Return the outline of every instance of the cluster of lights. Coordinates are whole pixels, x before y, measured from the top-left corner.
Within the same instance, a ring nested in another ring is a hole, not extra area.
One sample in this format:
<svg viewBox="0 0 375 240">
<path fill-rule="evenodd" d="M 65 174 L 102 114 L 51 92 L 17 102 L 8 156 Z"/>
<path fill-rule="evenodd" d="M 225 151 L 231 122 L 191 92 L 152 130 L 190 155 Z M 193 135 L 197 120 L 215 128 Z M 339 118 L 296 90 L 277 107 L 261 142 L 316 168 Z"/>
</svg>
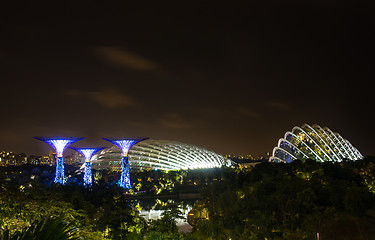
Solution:
<svg viewBox="0 0 375 240">
<path fill-rule="evenodd" d="M 52 138 L 34 137 L 37 139 L 45 142 L 52 146 L 55 150 L 57 155 L 56 162 L 56 170 L 54 183 L 65 184 L 65 180 L 63 158 L 63 153 L 66 148 L 71 144 L 80 140 L 84 138 Z M 121 175 L 120 186 L 126 188 L 131 188 L 129 168 L 128 153 L 131 147 L 137 143 L 147 138 L 139 138 L 137 139 L 104 139 L 114 144 L 120 148 L 122 152 L 122 171 Z M 92 184 L 91 161 L 93 154 L 104 148 L 71 148 L 81 153 L 85 158 L 84 186 L 89 186 Z"/>
<path fill-rule="evenodd" d="M 148 138 L 127 139 L 108 139 L 102 138 L 105 140 L 110 142 L 115 145 L 120 149 L 122 153 L 121 170 L 121 176 L 120 180 L 119 185 L 120 186 L 126 189 L 130 189 L 131 188 L 130 175 L 129 166 L 128 153 L 129 151 L 132 147 L 133 146 L 139 142 L 144 140 Z"/>
<path fill-rule="evenodd" d="M 84 179 L 83 177 L 84 182 L 84 186 L 86 187 L 90 187 L 92 184 L 92 177 L 93 179 L 92 175 L 91 166 L 91 162 L 85 162 L 84 165 Z"/>
<path fill-rule="evenodd" d="M 136 144 L 142 141 L 148 138 L 125 139 L 110 139 L 102 138 L 105 140 L 112 143 L 113 144 L 117 146 L 121 150 L 122 154 L 123 157 L 127 157 L 128 155 L 129 150 Z"/>
<path fill-rule="evenodd" d="M 64 166 L 63 161 L 63 157 L 57 157 L 56 160 L 56 170 L 54 182 L 57 183 L 61 184 L 65 184 Z"/>
<path fill-rule="evenodd" d="M 152 140 L 146 141 L 135 146 L 133 150 L 129 153 L 130 149 L 136 144 L 148 138 L 120 139 L 103 139 L 117 146 L 121 151 L 121 177 L 118 185 L 126 189 L 131 188 L 129 164 L 128 154 L 133 161 L 132 164 L 137 164 L 137 167 L 147 167 L 155 169 L 161 169 L 166 170 L 181 169 L 213 168 L 232 165 L 234 163 L 226 158 L 213 152 L 192 145 L 175 142 L 159 140 Z M 83 138 L 36 138 L 43 141 L 54 147 L 58 156 L 57 158 L 55 183 L 64 184 L 64 176 L 63 151 L 71 144 Z M 81 153 L 85 157 L 84 174 L 84 185 L 89 187 L 92 183 L 91 164 L 97 155 L 92 156 L 97 152 L 103 148 L 71 148 Z"/>
<path fill-rule="evenodd" d="M 37 139 L 45 142 L 52 146 L 55 150 L 57 155 L 56 164 L 56 170 L 54 182 L 57 183 L 61 184 L 65 184 L 64 166 L 63 163 L 63 153 L 66 148 L 71 144 L 78 141 L 84 139 L 82 138 L 52 138 L 34 137 Z"/>
<path fill-rule="evenodd" d="M 85 157 L 84 178 L 84 186 L 88 187 L 92 185 L 92 179 L 91 162 L 90 162 L 93 155 L 95 153 L 103 149 L 104 149 L 104 147 L 96 148 L 74 148 L 72 147 L 71 149 L 75 150 L 80 153 Z"/>
<path fill-rule="evenodd" d="M 50 145 L 55 149 L 57 157 L 62 157 L 63 155 L 64 150 L 71 144 L 77 141 L 82 139 L 82 138 L 80 139 L 47 139 L 42 141 L 44 141 Z"/>
</svg>

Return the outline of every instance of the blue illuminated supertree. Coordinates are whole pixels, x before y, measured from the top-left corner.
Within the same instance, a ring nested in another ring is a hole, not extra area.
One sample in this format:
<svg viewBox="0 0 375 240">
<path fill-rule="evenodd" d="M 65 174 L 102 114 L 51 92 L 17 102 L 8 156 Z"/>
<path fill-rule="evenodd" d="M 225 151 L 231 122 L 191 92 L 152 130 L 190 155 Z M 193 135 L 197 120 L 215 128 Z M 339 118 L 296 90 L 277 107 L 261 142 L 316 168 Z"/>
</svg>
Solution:
<svg viewBox="0 0 375 240">
<path fill-rule="evenodd" d="M 110 139 L 102 138 L 105 140 L 110 142 L 120 148 L 120 149 L 122 153 L 121 176 L 119 185 L 124 188 L 126 189 L 130 189 L 131 187 L 130 177 L 129 166 L 128 153 L 131 148 L 136 144 L 144 140 L 149 139 L 147 138 L 124 139 Z"/>
<path fill-rule="evenodd" d="M 92 184 L 92 179 L 91 162 L 92 155 L 99 151 L 105 148 L 106 147 L 92 148 L 87 148 L 89 147 L 83 148 L 79 148 L 69 147 L 74 150 L 75 150 L 80 153 L 85 157 L 84 177 L 84 186 L 86 187 L 90 187 Z"/>
<path fill-rule="evenodd" d="M 37 137 L 33 137 L 35 138 L 42 141 L 46 142 L 54 148 L 56 152 L 56 172 L 54 182 L 56 183 L 65 184 L 64 168 L 63 161 L 63 153 L 66 148 L 71 144 L 78 141 L 83 139 L 84 138 L 66 137 L 59 138 L 55 137 L 53 138 Z"/>
</svg>

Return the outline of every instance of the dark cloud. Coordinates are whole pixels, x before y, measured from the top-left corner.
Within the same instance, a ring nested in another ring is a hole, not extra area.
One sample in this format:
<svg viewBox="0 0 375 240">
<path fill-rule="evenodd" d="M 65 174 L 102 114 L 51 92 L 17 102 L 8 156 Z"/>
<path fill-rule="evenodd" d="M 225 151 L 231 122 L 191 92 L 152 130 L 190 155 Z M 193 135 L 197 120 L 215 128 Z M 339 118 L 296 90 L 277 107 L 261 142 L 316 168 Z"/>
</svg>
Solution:
<svg viewBox="0 0 375 240">
<path fill-rule="evenodd" d="M 152 61 L 130 51 L 124 49 L 120 47 L 94 47 L 94 51 L 99 58 L 100 59 L 112 65 L 122 68 L 141 71 L 149 71 L 159 69 L 159 65 Z"/>
<path fill-rule="evenodd" d="M 112 108 L 126 107 L 138 105 L 138 103 L 131 97 L 115 89 L 102 89 L 104 90 L 94 91 L 72 90 L 68 90 L 66 91 L 66 95 L 80 98 L 88 99 L 92 101 L 96 102 L 105 107 Z"/>
<path fill-rule="evenodd" d="M 234 109 L 234 113 L 230 113 L 227 115 L 231 116 L 236 115 L 240 117 L 252 118 L 259 117 L 260 115 L 259 113 L 248 107 L 240 106 L 235 106 Z"/>
<path fill-rule="evenodd" d="M 191 123 L 185 118 L 181 115 L 176 113 L 167 113 L 161 118 L 156 121 L 162 126 L 167 128 L 178 129 L 186 129 L 191 128 L 193 127 Z"/>
<path fill-rule="evenodd" d="M 87 141 L 104 137 L 139 136 L 175 140 L 203 146 L 221 153 L 250 153 L 255 155 L 270 152 L 284 133 L 296 125 L 317 123 L 338 132 L 365 154 L 374 154 L 374 139 L 375 131 L 370 113 L 374 106 L 373 91 L 370 85 L 375 76 L 374 61 L 375 22 L 373 5 L 349 4 L 309 4 L 280 1 L 269 5 L 232 1 L 224 4 L 192 3 L 164 5 L 159 2 L 134 6 L 128 2 L 121 4 L 90 3 L 62 4 L 46 12 L 42 5 L 17 5 L 17 11 L 13 11 L 0 23 L 3 28 L 0 48 L 1 78 L 0 95 L 0 148 L 22 152 L 30 143 L 29 153 L 33 153 L 34 141 L 30 138 L 35 135 L 85 135 Z"/>
<path fill-rule="evenodd" d="M 267 106 L 271 108 L 282 111 L 288 111 L 292 109 L 292 108 L 291 104 L 287 103 L 288 102 L 278 101 L 269 101 L 271 102 L 267 102 L 266 101 L 265 106 Z"/>
</svg>

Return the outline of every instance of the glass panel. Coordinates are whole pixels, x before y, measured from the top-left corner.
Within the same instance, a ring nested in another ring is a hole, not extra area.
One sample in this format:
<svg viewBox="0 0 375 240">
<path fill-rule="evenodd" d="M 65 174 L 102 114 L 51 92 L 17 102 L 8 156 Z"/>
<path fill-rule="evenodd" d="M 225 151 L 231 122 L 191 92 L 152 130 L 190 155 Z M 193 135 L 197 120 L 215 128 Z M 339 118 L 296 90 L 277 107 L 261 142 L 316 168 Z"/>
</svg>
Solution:
<svg viewBox="0 0 375 240">
<path fill-rule="evenodd" d="M 339 161 L 339 160 L 333 152 L 329 146 L 321 137 L 316 131 L 309 126 L 304 124 L 303 129 L 309 136 L 313 141 L 315 146 L 316 144 L 318 149 L 318 150 L 322 152 L 322 157 L 324 157 L 326 161 Z"/>
<path fill-rule="evenodd" d="M 280 149 L 276 149 L 276 152 L 275 150 L 274 156 L 283 160 L 288 163 L 293 162 L 291 161 L 295 161 L 294 160 L 293 156 L 284 151 Z"/>
<path fill-rule="evenodd" d="M 318 161 L 321 161 L 307 146 L 304 142 L 303 142 L 297 137 L 291 133 L 287 133 L 286 137 L 286 141 L 287 140 L 293 144 L 296 147 L 301 150 L 304 154 L 308 156 L 308 158 Z"/>
<path fill-rule="evenodd" d="M 317 131 L 323 139 L 329 146 L 331 150 L 332 151 L 333 151 L 339 159 L 340 160 L 346 156 L 340 151 L 340 150 L 339 146 L 336 145 L 334 141 L 329 135 L 329 134 L 320 127 L 318 126 L 313 126 L 315 131 Z M 334 154 L 332 153 L 330 152 L 330 154 Z"/>
<path fill-rule="evenodd" d="M 327 128 L 323 128 L 330 137 L 332 140 L 336 145 L 339 149 L 340 152 L 344 159 L 345 158 L 349 158 L 350 156 L 342 144 L 336 136 L 331 130 Z"/>
<path fill-rule="evenodd" d="M 298 159 L 302 160 L 307 158 L 305 156 L 303 154 L 298 148 L 294 146 L 290 143 L 286 141 L 282 141 L 279 146 L 291 154 Z"/>
<path fill-rule="evenodd" d="M 294 128 L 293 131 L 294 134 L 308 146 L 309 146 L 311 150 L 315 152 L 319 157 L 320 159 L 317 160 L 323 159 L 323 161 L 329 161 L 329 157 L 328 159 L 325 153 L 314 140 L 307 135 L 302 129 L 298 128 Z"/>
</svg>

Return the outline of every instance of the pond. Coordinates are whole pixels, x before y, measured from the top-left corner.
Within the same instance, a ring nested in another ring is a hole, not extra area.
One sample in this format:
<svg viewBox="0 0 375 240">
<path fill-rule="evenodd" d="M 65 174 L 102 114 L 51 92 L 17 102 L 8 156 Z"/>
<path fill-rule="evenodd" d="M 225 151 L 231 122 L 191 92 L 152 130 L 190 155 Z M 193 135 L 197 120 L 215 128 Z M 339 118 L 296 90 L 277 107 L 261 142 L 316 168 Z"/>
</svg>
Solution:
<svg viewBox="0 0 375 240">
<path fill-rule="evenodd" d="M 164 212 L 169 210 L 172 208 L 177 209 L 179 213 L 179 218 L 176 218 L 176 224 L 180 232 L 192 232 L 192 227 L 187 220 L 188 214 L 193 207 L 194 201 L 192 200 L 182 201 L 179 199 L 170 199 L 166 200 L 154 199 L 145 199 L 141 200 L 137 199 L 139 200 L 134 200 L 131 206 L 138 211 L 139 215 L 148 221 L 161 219 Z"/>
</svg>

